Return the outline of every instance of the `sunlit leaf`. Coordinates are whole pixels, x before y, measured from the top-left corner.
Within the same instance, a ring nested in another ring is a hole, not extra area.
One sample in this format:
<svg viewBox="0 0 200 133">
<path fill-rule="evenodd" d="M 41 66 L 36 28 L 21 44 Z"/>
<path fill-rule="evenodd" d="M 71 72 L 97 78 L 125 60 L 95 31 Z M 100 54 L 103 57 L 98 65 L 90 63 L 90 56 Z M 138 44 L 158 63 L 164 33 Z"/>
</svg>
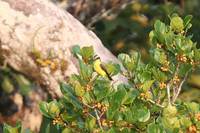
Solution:
<svg viewBox="0 0 200 133">
<path fill-rule="evenodd" d="M 138 121 L 141 122 L 145 122 L 149 120 L 150 118 L 150 111 L 147 109 L 144 108 L 142 109 L 137 110 L 138 115 L 137 113 Z"/>
</svg>

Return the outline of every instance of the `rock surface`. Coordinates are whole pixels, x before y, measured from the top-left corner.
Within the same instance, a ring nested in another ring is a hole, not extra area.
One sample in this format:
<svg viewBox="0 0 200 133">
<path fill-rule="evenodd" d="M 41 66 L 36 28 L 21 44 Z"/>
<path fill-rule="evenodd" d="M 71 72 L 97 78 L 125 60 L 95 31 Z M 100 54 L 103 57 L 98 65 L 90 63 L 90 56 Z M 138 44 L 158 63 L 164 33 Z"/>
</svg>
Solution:
<svg viewBox="0 0 200 133">
<path fill-rule="evenodd" d="M 58 81 L 63 81 L 65 77 L 77 72 L 76 63 L 70 51 L 71 47 L 76 44 L 79 44 L 80 46 L 93 45 L 96 53 L 100 56 L 103 61 L 109 61 L 107 60 L 117 61 L 115 57 L 103 46 L 101 42 L 92 31 L 88 31 L 83 25 L 72 16 L 68 13 L 61 9 L 60 9 L 50 2 L 46 0 L 0 0 L 0 55 L 10 66 L 16 70 L 25 74 L 33 78 L 41 84 L 47 87 L 49 92 L 52 96 L 60 96 L 61 94 L 59 87 Z M 52 66 L 41 66 L 41 61 L 48 60 L 53 61 Z M 40 60 L 39 64 L 33 57 L 36 52 L 41 54 Z M 66 69 L 64 70 L 59 66 L 62 62 L 66 62 Z M 56 70 L 52 70 L 53 65 L 57 65 Z"/>
</svg>

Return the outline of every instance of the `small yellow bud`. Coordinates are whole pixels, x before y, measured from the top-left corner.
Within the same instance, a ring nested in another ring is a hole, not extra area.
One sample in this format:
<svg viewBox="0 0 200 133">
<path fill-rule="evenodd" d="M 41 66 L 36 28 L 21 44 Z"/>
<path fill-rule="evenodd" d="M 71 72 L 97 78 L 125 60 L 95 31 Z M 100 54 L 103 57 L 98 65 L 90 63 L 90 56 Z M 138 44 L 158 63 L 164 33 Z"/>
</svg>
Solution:
<svg viewBox="0 0 200 133">
<path fill-rule="evenodd" d="M 162 89 L 166 88 L 166 84 L 163 82 L 159 83 L 160 90 L 161 89 Z"/>
<path fill-rule="evenodd" d="M 177 17 L 173 17 L 171 20 L 170 25 L 172 29 L 173 30 L 177 33 L 179 33 L 183 32 L 184 26 L 183 21 L 181 17 L 175 16 Z"/>
<path fill-rule="evenodd" d="M 200 113 L 196 113 L 198 114 L 195 114 L 195 118 L 199 121 L 200 121 Z"/>
<path fill-rule="evenodd" d="M 197 133 L 197 129 L 195 125 L 191 125 L 188 129 L 188 132 L 186 133 Z"/>
<path fill-rule="evenodd" d="M 176 74 L 173 79 L 173 83 L 176 84 L 180 82 L 180 80 L 178 76 Z"/>
</svg>

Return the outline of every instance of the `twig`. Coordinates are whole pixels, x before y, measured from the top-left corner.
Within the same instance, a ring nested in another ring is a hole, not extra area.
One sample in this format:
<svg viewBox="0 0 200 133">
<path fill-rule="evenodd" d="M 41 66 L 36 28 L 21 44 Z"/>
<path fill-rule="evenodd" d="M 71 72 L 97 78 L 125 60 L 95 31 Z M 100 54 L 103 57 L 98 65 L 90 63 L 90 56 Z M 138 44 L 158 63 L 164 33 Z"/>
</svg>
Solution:
<svg viewBox="0 0 200 133">
<path fill-rule="evenodd" d="M 82 102 L 82 104 L 91 109 L 94 109 L 96 107 L 92 106 L 88 105 L 88 104 Z"/>
<path fill-rule="evenodd" d="M 177 94 L 176 93 L 176 88 L 178 86 L 176 86 L 174 87 L 173 88 L 173 95 Z"/>
<path fill-rule="evenodd" d="M 101 118 L 105 113 L 106 112 L 102 112 L 99 117 Z"/>
<path fill-rule="evenodd" d="M 168 102 L 170 106 L 171 104 L 170 91 L 170 86 L 171 86 L 169 82 L 167 85 L 167 90 Z"/>
<path fill-rule="evenodd" d="M 187 72 L 185 76 L 184 77 L 184 78 L 181 82 L 176 93 L 175 94 L 172 101 L 174 103 L 179 95 L 181 91 L 183 83 L 186 81 L 187 77 L 189 72 Z"/>
<path fill-rule="evenodd" d="M 89 113 L 88 113 L 90 116 L 96 119 L 96 117 Z"/>
<path fill-rule="evenodd" d="M 97 14 L 91 18 L 91 22 L 87 24 L 87 28 L 91 29 L 94 24 L 107 16 L 109 16 L 107 15 L 114 11 L 114 9 L 118 9 L 118 13 L 120 11 L 129 5 L 135 2 L 135 0 L 131 0 L 131 1 L 125 3 L 117 7 L 113 7 L 107 10 L 105 8 L 103 9 Z"/>
<path fill-rule="evenodd" d="M 171 79 L 167 85 L 167 91 L 168 101 L 171 106 L 171 99 L 170 90 L 172 83 L 173 85 L 173 80 L 174 78 L 177 74 L 179 70 L 180 63 L 178 63 L 176 67 L 176 69 L 172 79 Z M 174 93 L 175 92 L 175 88 L 173 88 Z"/>
<path fill-rule="evenodd" d="M 100 120 L 100 118 L 96 109 L 95 110 L 94 109 L 95 113 L 99 126 L 101 130 L 103 130 Z"/>
<path fill-rule="evenodd" d="M 153 97 L 153 100 L 155 100 L 155 96 L 156 97 L 154 93 L 153 94 L 153 89 L 154 88 L 150 87 L 150 91 Z"/>
<path fill-rule="evenodd" d="M 101 117 L 99 117 L 98 113 L 94 106 L 91 106 L 87 104 L 84 103 L 82 104 L 91 109 L 94 109 L 96 117 L 95 118 L 97 119 L 99 126 L 101 129 L 102 130 L 103 130 L 100 120 Z M 89 113 L 89 116 L 90 114 L 93 118 L 94 116 Z M 102 116 L 102 115 L 101 114 L 101 116 Z"/>
<path fill-rule="evenodd" d="M 146 100 L 153 104 L 159 107 L 164 108 L 164 106 L 159 104 L 154 101 L 150 99 L 148 99 Z"/>
</svg>

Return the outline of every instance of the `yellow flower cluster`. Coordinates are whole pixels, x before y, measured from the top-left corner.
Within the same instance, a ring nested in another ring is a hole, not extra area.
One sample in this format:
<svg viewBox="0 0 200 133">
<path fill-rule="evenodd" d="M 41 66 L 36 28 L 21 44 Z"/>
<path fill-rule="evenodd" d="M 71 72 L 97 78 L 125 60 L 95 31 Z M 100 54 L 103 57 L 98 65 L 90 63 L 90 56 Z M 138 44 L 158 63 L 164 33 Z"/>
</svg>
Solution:
<svg viewBox="0 0 200 133">
<path fill-rule="evenodd" d="M 162 70 L 160 71 L 167 72 L 169 71 L 169 61 L 166 61 L 162 64 L 164 64 L 160 69 Z"/>
</svg>

